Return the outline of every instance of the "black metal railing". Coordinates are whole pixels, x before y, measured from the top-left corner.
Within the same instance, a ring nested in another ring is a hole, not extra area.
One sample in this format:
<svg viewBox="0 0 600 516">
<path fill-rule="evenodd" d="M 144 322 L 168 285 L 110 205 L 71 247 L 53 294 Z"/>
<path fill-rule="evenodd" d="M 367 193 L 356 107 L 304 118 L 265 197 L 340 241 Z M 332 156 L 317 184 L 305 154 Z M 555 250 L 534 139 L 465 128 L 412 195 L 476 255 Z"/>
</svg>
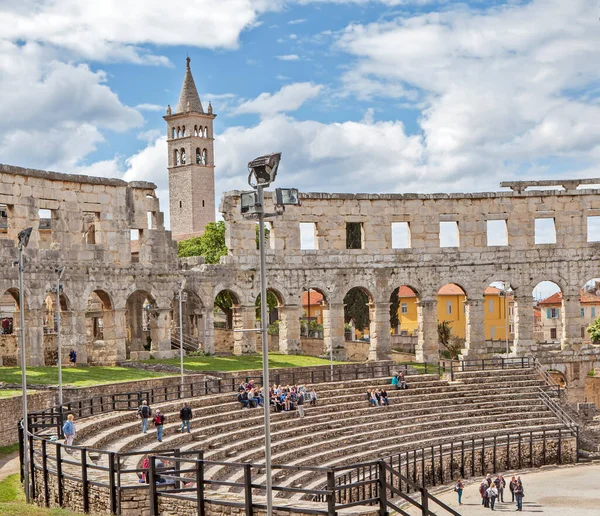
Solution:
<svg viewBox="0 0 600 516">
<path fill-rule="evenodd" d="M 453 382 L 455 373 L 490 370 L 505 369 L 523 369 L 533 367 L 533 360 L 529 357 L 495 357 L 493 358 L 458 360 L 445 361 L 446 367 L 450 369 L 451 379 Z"/>
</svg>

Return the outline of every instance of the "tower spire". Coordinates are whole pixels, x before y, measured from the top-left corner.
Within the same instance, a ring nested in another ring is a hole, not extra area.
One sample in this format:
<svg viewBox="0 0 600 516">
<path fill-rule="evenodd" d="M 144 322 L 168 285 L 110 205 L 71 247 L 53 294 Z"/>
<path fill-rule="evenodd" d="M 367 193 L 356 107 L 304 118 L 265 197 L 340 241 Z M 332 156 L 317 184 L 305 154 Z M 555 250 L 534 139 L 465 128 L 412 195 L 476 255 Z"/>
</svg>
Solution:
<svg viewBox="0 0 600 516">
<path fill-rule="evenodd" d="M 189 111 L 204 113 L 203 109 L 195 84 L 191 71 L 190 62 L 191 60 L 188 55 L 186 59 L 186 71 L 178 103 L 174 112 L 177 114 Z"/>
</svg>

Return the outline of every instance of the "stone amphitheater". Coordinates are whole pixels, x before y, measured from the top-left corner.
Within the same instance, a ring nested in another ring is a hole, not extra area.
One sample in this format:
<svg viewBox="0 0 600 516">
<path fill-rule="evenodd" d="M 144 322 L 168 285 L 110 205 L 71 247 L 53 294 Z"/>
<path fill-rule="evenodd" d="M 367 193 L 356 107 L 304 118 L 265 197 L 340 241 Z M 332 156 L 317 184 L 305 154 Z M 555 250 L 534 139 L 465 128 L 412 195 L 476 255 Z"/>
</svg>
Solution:
<svg viewBox="0 0 600 516">
<path fill-rule="evenodd" d="M 339 380 L 312 383 L 319 396 L 317 407 L 308 406 L 303 420 L 294 412 L 272 413 L 272 457 L 274 468 L 275 514 L 378 515 L 417 509 L 420 514 L 428 505 L 434 514 L 460 514 L 427 492 L 430 487 L 470 477 L 543 465 L 575 463 L 578 459 L 578 430 L 560 407 L 557 390 L 539 365 L 528 359 L 445 364 L 426 373 L 405 365 L 409 389 L 391 390 L 390 375 L 401 368 L 389 362 L 378 362 L 369 369 L 335 370 Z M 61 506 L 83 512 L 132 515 L 265 514 L 263 409 L 241 409 L 234 392 L 237 379 L 225 382 L 204 379 L 195 391 L 208 393 L 185 399 L 194 411 L 191 434 L 178 432 L 181 401 L 175 392 L 130 393 L 125 397 L 102 397 L 72 404 L 64 409 L 77 414 L 78 444 L 69 450 L 61 441 L 49 440 L 62 420 L 58 410 L 30 415 L 30 424 L 36 436 L 31 438 L 36 502 L 51 507 Z M 135 408 L 141 398 L 150 399 L 153 410 L 160 409 L 167 417 L 163 442 L 159 444 L 153 431 L 143 435 Z M 365 398 L 366 390 L 388 386 L 389 407 L 370 407 Z M 153 456 L 150 477 L 160 474 L 167 480 L 166 484 L 139 484 L 143 457 Z M 170 460 L 166 469 L 155 471 L 155 460 Z M 295 377 L 297 384 L 310 379 Z"/>
</svg>

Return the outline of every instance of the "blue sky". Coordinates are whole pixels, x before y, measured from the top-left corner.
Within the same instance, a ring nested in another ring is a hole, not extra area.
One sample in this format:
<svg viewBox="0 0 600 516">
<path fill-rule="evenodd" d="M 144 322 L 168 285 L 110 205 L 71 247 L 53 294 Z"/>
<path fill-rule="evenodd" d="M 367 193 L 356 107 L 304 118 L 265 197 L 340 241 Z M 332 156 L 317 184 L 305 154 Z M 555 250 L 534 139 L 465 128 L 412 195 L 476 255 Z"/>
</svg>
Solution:
<svg viewBox="0 0 600 516">
<path fill-rule="evenodd" d="M 216 114 L 216 196 L 227 190 L 245 188 L 245 163 L 256 155 L 275 150 L 284 152 L 277 184 L 309 191 L 372 192 L 442 192 L 498 190 L 500 180 L 564 177 L 600 177 L 596 165 L 600 157 L 600 29 L 598 0 L 475 1 L 395 0 L 105 0 L 95 3 L 76 0 L 26 0 L 0 3 L 0 162 L 65 172 L 155 181 L 164 211 L 168 212 L 165 128 L 162 118 L 167 104 L 176 105 L 184 74 L 186 54 L 190 56 L 194 78 L 205 107 L 211 99 Z"/>
</svg>

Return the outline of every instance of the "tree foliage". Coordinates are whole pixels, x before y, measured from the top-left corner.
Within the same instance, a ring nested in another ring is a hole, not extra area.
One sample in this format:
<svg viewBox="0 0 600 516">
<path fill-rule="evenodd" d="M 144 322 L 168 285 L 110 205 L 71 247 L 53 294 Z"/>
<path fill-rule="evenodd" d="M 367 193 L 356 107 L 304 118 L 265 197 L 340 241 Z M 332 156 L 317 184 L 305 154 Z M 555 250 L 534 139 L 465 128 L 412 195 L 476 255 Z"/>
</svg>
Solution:
<svg viewBox="0 0 600 516">
<path fill-rule="evenodd" d="M 275 294 L 271 291 L 267 289 L 267 311 L 269 315 L 279 304 L 278 300 Z M 256 311 L 256 319 L 260 321 L 261 319 L 261 298 L 260 293 L 256 299 L 255 303 Z"/>
<path fill-rule="evenodd" d="M 178 253 L 179 257 L 203 256 L 207 264 L 214 264 L 219 263 L 221 257 L 226 256 L 228 251 L 225 242 L 225 225 L 224 221 L 207 223 L 203 235 L 199 237 L 195 237 L 178 242 Z"/>
<path fill-rule="evenodd" d="M 397 328 L 400 323 L 398 315 L 399 306 L 400 302 L 399 297 L 399 288 L 395 289 L 390 298 L 390 306 L 389 310 L 390 320 L 390 328 Z"/>
<path fill-rule="evenodd" d="M 353 320 L 356 329 L 362 332 L 369 324 L 369 309 L 368 305 L 369 301 L 368 295 L 361 289 L 356 287 L 349 290 L 344 299 L 344 321 L 348 323 Z"/>
<path fill-rule="evenodd" d="M 449 353 L 451 359 L 457 359 L 460 351 L 464 346 L 464 339 L 453 335 L 452 324 L 450 321 L 443 321 L 438 324 L 437 330 L 438 332 L 438 341 Z"/>
<path fill-rule="evenodd" d="M 591 339 L 593 343 L 600 343 L 600 318 L 598 318 L 592 322 L 588 327 L 586 331 L 590 336 Z"/>
</svg>

